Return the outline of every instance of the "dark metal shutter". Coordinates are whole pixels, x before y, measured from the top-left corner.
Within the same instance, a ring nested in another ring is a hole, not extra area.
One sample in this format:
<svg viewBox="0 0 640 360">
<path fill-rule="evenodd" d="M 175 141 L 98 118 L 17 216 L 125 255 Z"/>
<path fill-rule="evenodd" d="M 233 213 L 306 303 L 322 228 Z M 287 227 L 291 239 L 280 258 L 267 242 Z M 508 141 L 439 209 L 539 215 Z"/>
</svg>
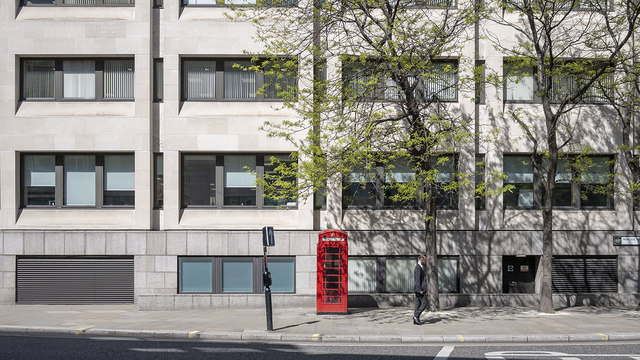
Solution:
<svg viewBox="0 0 640 360">
<path fill-rule="evenodd" d="M 134 303 L 134 263 L 133 258 L 17 258 L 17 303 L 22 304 L 87 304 L 110 303 Z"/>
<path fill-rule="evenodd" d="M 615 256 L 611 257 L 585 257 L 554 257 L 552 268 L 552 287 L 554 292 L 559 293 L 591 293 L 618 292 L 617 258 Z"/>
</svg>

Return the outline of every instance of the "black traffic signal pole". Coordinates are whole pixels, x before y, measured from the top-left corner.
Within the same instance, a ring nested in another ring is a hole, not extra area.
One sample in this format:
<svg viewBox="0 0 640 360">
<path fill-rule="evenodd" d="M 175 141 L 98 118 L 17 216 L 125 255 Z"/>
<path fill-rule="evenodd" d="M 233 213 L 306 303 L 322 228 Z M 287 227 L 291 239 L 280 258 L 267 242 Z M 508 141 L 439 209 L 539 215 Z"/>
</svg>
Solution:
<svg viewBox="0 0 640 360">
<path fill-rule="evenodd" d="M 265 287 L 265 301 L 266 309 L 267 331 L 273 331 L 272 314 L 272 305 L 270 285 L 271 285 L 271 275 L 268 270 L 268 266 L 267 247 L 265 246 L 263 247 L 264 251 L 265 269 L 263 276 L 263 283 Z"/>
<path fill-rule="evenodd" d="M 264 259 L 265 269 L 263 275 L 263 284 L 265 288 L 265 303 L 266 309 L 267 331 L 273 331 L 272 311 L 272 307 L 271 292 L 270 287 L 272 283 L 271 279 L 271 275 L 268 269 L 268 264 L 267 247 L 276 245 L 275 244 L 273 228 L 274 227 L 266 226 L 262 228 L 263 234 L 263 245 Z"/>
</svg>

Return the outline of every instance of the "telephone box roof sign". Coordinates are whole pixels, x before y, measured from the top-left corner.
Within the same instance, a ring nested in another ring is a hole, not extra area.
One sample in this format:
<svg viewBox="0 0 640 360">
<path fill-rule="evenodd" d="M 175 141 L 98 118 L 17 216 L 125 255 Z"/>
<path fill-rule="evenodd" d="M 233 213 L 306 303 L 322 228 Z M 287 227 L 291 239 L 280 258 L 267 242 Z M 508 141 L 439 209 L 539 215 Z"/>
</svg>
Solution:
<svg viewBox="0 0 640 360">
<path fill-rule="evenodd" d="M 347 235 L 347 233 L 341 230 L 333 229 L 330 229 L 319 232 L 319 237 L 321 241 L 346 241 Z"/>
</svg>

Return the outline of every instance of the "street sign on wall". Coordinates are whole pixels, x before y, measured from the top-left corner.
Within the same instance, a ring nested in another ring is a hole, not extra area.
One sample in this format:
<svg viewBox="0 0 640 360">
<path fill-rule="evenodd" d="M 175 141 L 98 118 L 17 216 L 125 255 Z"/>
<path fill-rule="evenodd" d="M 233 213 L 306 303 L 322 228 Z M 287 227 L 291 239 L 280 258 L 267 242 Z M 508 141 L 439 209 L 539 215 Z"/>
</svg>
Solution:
<svg viewBox="0 0 640 360">
<path fill-rule="evenodd" d="M 613 245 L 616 246 L 629 246 L 640 245 L 640 237 L 636 236 L 614 236 L 613 241 Z"/>
</svg>

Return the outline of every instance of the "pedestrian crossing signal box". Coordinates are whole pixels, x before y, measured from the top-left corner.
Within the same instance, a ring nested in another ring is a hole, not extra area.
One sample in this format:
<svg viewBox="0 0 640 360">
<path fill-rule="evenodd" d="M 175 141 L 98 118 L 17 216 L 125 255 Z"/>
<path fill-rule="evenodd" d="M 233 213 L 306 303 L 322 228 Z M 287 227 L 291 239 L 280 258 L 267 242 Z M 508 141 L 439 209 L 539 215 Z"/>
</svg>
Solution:
<svg viewBox="0 0 640 360">
<path fill-rule="evenodd" d="M 347 314 L 348 278 L 348 256 L 347 233 L 340 230 L 330 229 L 318 233 L 319 237 L 317 248 L 317 292 L 316 296 L 317 310 L 317 314 Z"/>
</svg>

